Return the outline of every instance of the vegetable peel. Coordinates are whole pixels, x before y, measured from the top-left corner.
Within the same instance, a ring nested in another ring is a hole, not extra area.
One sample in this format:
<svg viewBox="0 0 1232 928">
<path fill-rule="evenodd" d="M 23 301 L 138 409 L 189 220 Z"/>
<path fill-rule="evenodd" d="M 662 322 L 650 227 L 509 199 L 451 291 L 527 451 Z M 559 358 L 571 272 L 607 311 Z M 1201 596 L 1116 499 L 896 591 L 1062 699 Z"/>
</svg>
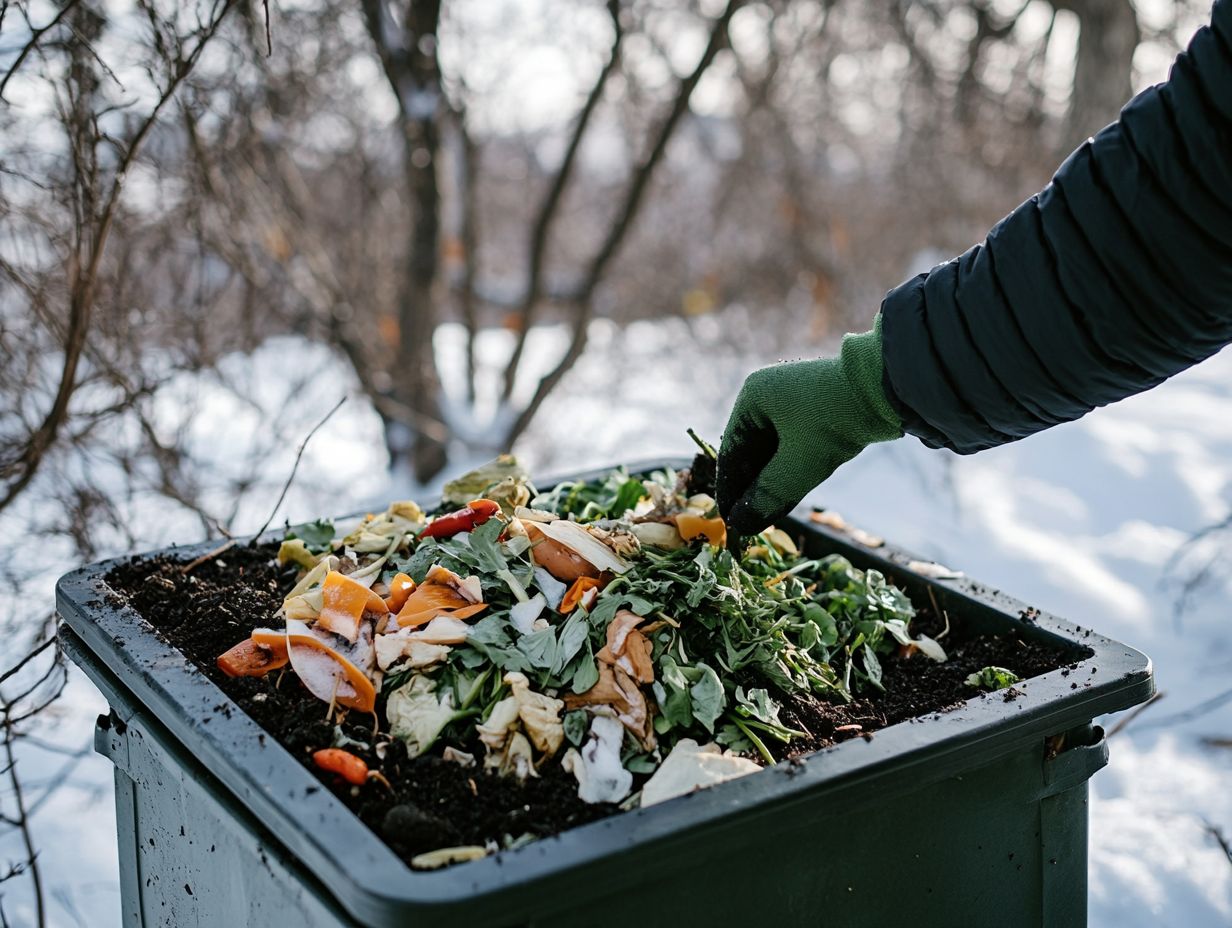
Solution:
<svg viewBox="0 0 1232 928">
<path fill-rule="evenodd" d="M 323 605 L 316 622 L 317 626 L 334 633 L 353 643 L 358 639 L 361 622 L 365 613 L 386 614 L 389 610 L 384 600 L 365 586 L 337 571 L 330 571 L 323 582 Z"/>
</svg>

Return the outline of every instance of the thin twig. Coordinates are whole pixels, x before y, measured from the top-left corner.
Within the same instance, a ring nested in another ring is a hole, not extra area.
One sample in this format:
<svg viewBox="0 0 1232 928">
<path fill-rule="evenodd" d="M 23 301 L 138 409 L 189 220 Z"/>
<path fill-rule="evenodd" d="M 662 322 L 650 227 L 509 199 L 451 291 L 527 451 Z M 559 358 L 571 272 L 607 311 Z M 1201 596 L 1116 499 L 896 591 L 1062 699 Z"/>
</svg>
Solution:
<svg viewBox="0 0 1232 928">
<path fill-rule="evenodd" d="M 198 567 L 224 553 L 236 544 L 235 538 L 229 538 L 222 544 L 208 552 L 202 555 L 180 568 L 180 571 L 183 575 L 189 573 Z"/>
<path fill-rule="evenodd" d="M 265 17 L 265 35 L 267 42 L 267 57 L 272 56 L 272 37 L 270 13 L 269 0 L 263 0 L 263 4 Z"/>
<path fill-rule="evenodd" d="M 1218 709 L 1232 701 L 1232 689 L 1228 689 L 1186 710 L 1152 720 L 1142 725 L 1139 730 L 1155 728 L 1184 723 L 1200 717 Z"/>
<path fill-rule="evenodd" d="M 77 6 L 80 0 L 70 0 L 59 11 L 55 17 L 45 25 L 33 31 L 30 38 L 21 51 L 0 82 L 0 99 L 3 98 L 4 91 L 10 80 L 17 72 L 26 58 L 37 46 L 43 35 L 61 22 L 65 16 Z"/>
<path fill-rule="evenodd" d="M 1155 692 L 1149 699 L 1122 718 L 1108 731 L 1106 737 L 1110 738 L 1121 731 L 1149 708 L 1160 700 L 1166 695 L 1166 691 L 1159 690 Z"/>
<path fill-rule="evenodd" d="M 344 395 L 307 434 L 299 446 L 290 474 L 284 484 L 276 502 L 268 517 L 259 530 L 255 533 L 254 542 L 267 530 L 278 510 L 281 506 L 294 479 L 304 452 L 309 442 L 318 430 L 327 423 L 334 414 L 346 401 L 347 397 Z"/>
<path fill-rule="evenodd" d="M 13 743 L 16 737 L 12 723 L 6 716 L 4 727 L 4 746 L 11 791 L 17 812 L 17 829 L 21 835 L 26 855 L 27 868 L 34 890 L 38 927 L 43 928 L 47 925 L 41 875 L 24 799 L 23 786 L 17 772 L 16 760 L 13 750 Z M 6 713 L 9 707 L 6 703 L 5 709 Z"/>
<path fill-rule="evenodd" d="M 12 667 L 0 675 L 0 684 L 2 684 L 12 677 L 31 662 L 37 656 L 49 647 L 53 646 L 59 640 L 53 636 L 44 641 L 36 648 L 22 657 L 20 661 Z"/>
<path fill-rule="evenodd" d="M 1204 821 L 1206 830 L 1215 840 L 1227 857 L 1230 864 L 1232 864 L 1232 843 L 1225 836 L 1221 828 L 1208 821 Z"/>
<path fill-rule="evenodd" d="M 504 444 L 510 448 L 530 423 L 545 399 L 571 369 L 585 350 L 594 309 L 594 294 L 611 262 L 619 251 L 636 218 L 651 180 L 681 119 L 688 110 L 693 91 L 727 41 L 727 31 L 731 18 L 742 5 L 744 0 L 729 0 L 724 11 L 713 21 L 707 45 L 693 71 L 680 80 L 675 98 L 648 151 L 633 173 L 616 217 L 594 257 L 574 298 L 576 313 L 571 343 L 557 365 L 542 377 L 530 401 L 521 411 L 510 429 Z"/>
<path fill-rule="evenodd" d="M 539 209 L 531 231 L 528 258 L 527 283 L 518 313 L 518 337 L 505 370 L 502 399 L 506 402 L 511 397 L 535 310 L 541 294 L 542 274 L 548 236 L 564 191 L 569 181 L 581 144 L 611 76 L 618 66 L 624 33 L 620 20 L 620 0 L 609 0 L 607 8 L 614 32 L 607 60 L 601 69 L 580 112 L 560 165 Z"/>
</svg>

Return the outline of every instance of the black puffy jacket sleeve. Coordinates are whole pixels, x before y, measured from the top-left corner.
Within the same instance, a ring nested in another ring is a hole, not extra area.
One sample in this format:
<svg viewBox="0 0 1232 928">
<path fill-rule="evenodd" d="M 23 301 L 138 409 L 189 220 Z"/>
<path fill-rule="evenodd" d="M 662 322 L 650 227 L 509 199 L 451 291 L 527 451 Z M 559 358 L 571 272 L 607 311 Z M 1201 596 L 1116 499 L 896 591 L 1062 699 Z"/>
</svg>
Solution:
<svg viewBox="0 0 1232 928">
<path fill-rule="evenodd" d="M 1012 441 L 1149 388 L 1232 343 L 1232 0 L 1217 0 L 1211 19 L 1176 61 L 1167 82 L 1144 91 L 1122 110 L 1119 120 L 1085 143 L 1066 160 L 1047 187 L 1000 222 L 981 245 L 891 291 L 881 307 L 885 390 L 907 430 L 930 446 L 968 453 Z"/>
</svg>

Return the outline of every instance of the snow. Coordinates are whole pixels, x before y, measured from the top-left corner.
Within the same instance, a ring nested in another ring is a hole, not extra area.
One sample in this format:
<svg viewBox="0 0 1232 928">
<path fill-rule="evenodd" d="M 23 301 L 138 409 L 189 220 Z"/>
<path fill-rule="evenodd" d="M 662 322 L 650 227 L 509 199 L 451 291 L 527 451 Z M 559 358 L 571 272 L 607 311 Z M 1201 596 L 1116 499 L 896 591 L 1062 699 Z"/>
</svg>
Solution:
<svg viewBox="0 0 1232 928">
<path fill-rule="evenodd" d="M 1232 750 L 1204 745 L 1203 737 L 1232 737 L 1232 701 L 1190 720 L 1172 718 L 1226 689 L 1232 676 L 1232 622 L 1225 607 L 1232 584 L 1217 575 L 1174 617 L 1178 587 L 1164 567 L 1193 533 L 1228 514 L 1232 501 L 1232 352 L 1225 352 L 1149 393 L 1019 443 L 967 458 L 927 450 L 912 439 L 873 447 L 842 469 L 812 496 L 857 526 L 1045 609 L 1133 645 L 1152 656 L 1164 698 L 1111 740 L 1111 764 L 1091 781 L 1090 924 L 1122 928 L 1223 926 L 1232 923 L 1232 865 L 1211 834 L 1212 826 L 1232 834 Z M 538 473 L 691 451 L 685 427 L 716 439 L 743 375 L 758 363 L 733 333 L 748 322 L 737 313 L 637 324 L 623 331 L 597 321 L 587 354 L 545 406 L 516 451 Z M 253 354 L 226 359 L 247 386 L 242 398 L 207 376 L 180 384 L 163 409 L 170 433 L 183 434 L 221 470 L 262 438 L 261 416 L 282 415 L 281 435 L 301 435 L 355 379 L 326 349 L 282 338 Z M 40 809 L 34 822 L 53 925 L 110 927 L 119 923 L 110 764 L 88 752 L 62 773 L 67 758 L 28 744 L 20 760 L 35 797 L 52 778 L 65 782 Z M 313 439 L 285 514 L 295 519 L 358 508 L 388 496 L 378 418 L 359 400 L 353 400 Z M 65 696 L 39 736 L 73 751 L 89 745 L 94 718 L 106 703 L 75 673 Z M 200 525 L 145 508 L 144 542 L 163 544 L 172 530 L 197 537 Z M 0 886 L 5 914 L 14 926 L 33 921 L 23 879 Z M 531 341 L 535 368 L 546 369 L 564 342 L 564 331 L 545 326 Z M 283 438 L 286 447 L 268 468 L 275 492 L 299 442 Z M 481 360 L 507 352 L 508 332 L 485 333 Z M 239 527 L 260 524 L 268 499 L 240 514 Z M 1220 551 L 1211 543 L 1180 562 L 1190 570 Z M 285 371 L 310 369 L 297 394 L 287 395 Z M 446 328 L 437 338 L 442 356 L 457 350 L 458 331 Z M 0 863 L 17 855 L 12 837 L 0 841 Z M 484 415 L 506 415 L 493 405 Z"/>
</svg>

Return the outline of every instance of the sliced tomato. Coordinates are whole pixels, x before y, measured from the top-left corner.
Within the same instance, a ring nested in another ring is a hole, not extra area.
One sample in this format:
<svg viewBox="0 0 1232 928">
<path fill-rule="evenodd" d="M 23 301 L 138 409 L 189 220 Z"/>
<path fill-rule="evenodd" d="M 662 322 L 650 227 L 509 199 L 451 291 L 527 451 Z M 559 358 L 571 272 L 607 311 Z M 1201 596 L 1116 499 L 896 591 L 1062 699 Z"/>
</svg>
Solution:
<svg viewBox="0 0 1232 928">
<path fill-rule="evenodd" d="M 468 532 L 483 524 L 500 511 L 500 504 L 488 499 L 473 500 L 463 509 L 436 517 L 425 527 L 421 534 L 421 538 L 448 538 L 463 532 Z"/>
</svg>

